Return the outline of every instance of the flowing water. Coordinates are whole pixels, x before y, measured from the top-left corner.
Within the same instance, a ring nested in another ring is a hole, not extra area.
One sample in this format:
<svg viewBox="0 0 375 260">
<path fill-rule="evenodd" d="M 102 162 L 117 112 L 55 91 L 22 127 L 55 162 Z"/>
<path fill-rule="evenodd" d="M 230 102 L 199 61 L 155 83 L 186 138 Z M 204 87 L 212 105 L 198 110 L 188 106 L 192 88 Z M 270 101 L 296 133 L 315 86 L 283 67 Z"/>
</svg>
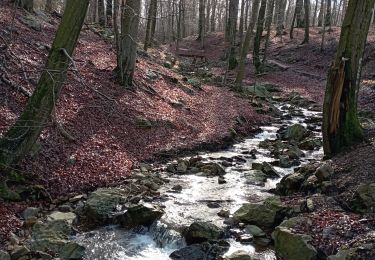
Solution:
<svg viewBox="0 0 375 260">
<path fill-rule="evenodd" d="M 266 139 L 276 139 L 278 129 L 283 125 L 291 125 L 298 122 L 304 125 L 304 118 L 319 117 L 321 113 L 300 109 L 301 115 L 290 116 L 287 107 L 279 107 L 283 114 L 279 122 L 270 126 L 262 127 L 262 132 L 235 145 L 229 149 L 223 151 L 211 153 L 200 153 L 205 161 L 220 162 L 240 157 L 246 160 L 234 160 L 236 164 L 226 168 L 225 183 L 219 185 L 217 177 L 211 178 L 194 175 L 165 175 L 171 181 L 160 189 L 164 199 L 158 202 L 164 207 L 165 213 L 161 220 L 154 224 L 148 229 L 142 227 L 131 230 L 124 230 L 114 226 L 110 226 L 79 235 L 76 239 L 87 248 L 86 253 L 86 259 L 97 259 L 134 260 L 139 259 L 160 260 L 169 259 L 169 255 L 174 251 L 186 245 L 178 230 L 198 220 L 203 221 L 209 221 L 219 226 L 224 226 L 223 219 L 217 215 L 218 211 L 223 208 L 228 209 L 232 213 L 244 203 L 249 202 L 260 202 L 271 195 L 268 190 L 275 187 L 279 179 L 268 179 L 266 183 L 258 183 L 251 174 L 251 166 L 253 162 L 275 161 L 271 156 L 269 151 L 258 147 L 259 143 Z M 231 246 L 227 254 L 242 249 L 265 260 L 277 259 L 272 248 L 260 250 L 250 244 L 241 244 L 233 239 L 227 239 Z M 302 164 L 306 163 L 313 159 L 321 159 L 323 150 L 316 150 L 312 152 L 304 151 L 306 156 L 301 159 Z M 284 168 L 274 167 L 283 176 L 292 172 L 294 167 Z M 182 191 L 178 193 L 172 192 L 172 187 L 178 184 L 182 186 Z M 253 159 L 248 152 L 257 148 L 257 158 Z M 319 137 L 319 130 L 316 126 L 314 134 Z M 213 204 L 216 208 L 208 207 Z"/>
</svg>

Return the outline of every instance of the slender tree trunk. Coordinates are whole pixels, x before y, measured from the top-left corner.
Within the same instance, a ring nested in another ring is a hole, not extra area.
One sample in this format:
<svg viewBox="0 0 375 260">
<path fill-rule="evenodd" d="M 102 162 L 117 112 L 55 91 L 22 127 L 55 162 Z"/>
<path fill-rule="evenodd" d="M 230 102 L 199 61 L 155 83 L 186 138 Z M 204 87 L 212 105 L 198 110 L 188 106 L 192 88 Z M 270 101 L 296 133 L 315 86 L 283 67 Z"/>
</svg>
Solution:
<svg viewBox="0 0 375 260">
<path fill-rule="evenodd" d="M 242 43 L 243 39 L 244 27 L 244 21 L 245 9 L 244 11 L 245 7 L 245 0 L 241 0 L 241 10 L 240 15 L 239 30 L 238 34 L 239 38 L 239 42 Z"/>
<path fill-rule="evenodd" d="M 139 20 L 140 8 L 140 0 L 127 0 L 123 12 L 121 26 L 121 35 L 120 54 L 119 75 L 120 83 L 127 88 L 131 88 L 132 86 L 133 76 L 135 68 L 136 58 L 137 40 Z"/>
<path fill-rule="evenodd" d="M 311 26 L 312 24 L 312 27 L 315 27 L 317 15 L 317 13 L 318 7 L 317 9 L 318 5 L 318 0 L 317 0 L 314 8 L 314 13 L 312 22 Z"/>
<path fill-rule="evenodd" d="M 296 15 L 296 27 L 299 28 L 303 28 L 304 26 L 304 21 L 302 13 L 303 5 L 303 1 L 305 0 L 297 0 L 295 9 Z"/>
<path fill-rule="evenodd" d="M 310 0 L 304 0 L 304 4 L 305 18 L 305 32 L 304 39 L 302 43 L 302 44 L 306 44 L 309 43 L 309 38 L 310 16 Z"/>
<path fill-rule="evenodd" d="M 105 11 L 104 0 L 98 0 L 98 11 L 99 25 L 103 26 L 103 28 L 106 24 L 105 15 Z"/>
<path fill-rule="evenodd" d="M 276 22 L 276 36 L 280 36 L 283 34 L 284 26 L 285 13 L 286 5 L 286 0 L 279 0 L 277 1 L 276 2 L 275 18 Z"/>
<path fill-rule="evenodd" d="M 252 40 L 254 34 L 254 30 L 257 19 L 258 19 L 260 0 L 253 0 L 251 15 L 250 21 L 247 29 L 244 41 L 242 45 L 238 66 L 238 69 L 236 79 L 236 88 L 240 88 L 245 75 L 245 68 L 247 55 L 249 51 Z"/>
<path fill-rule="evenodd" d="M 147 24 L 146 29 L 146 33 L 144 45 L 144 49 L 146 52 L 148 48 L 151 47 L 153 38 L 153 31 L 155 31 L 157 10 L 157 0 L 151 0 L 149 5 L 148 14 Z"/>
<path fill-rule="evenodd" d="M 212 2 L 212 7 L 211 22 L 210 21 L 211 28 L 211 32 L 215 32 L 216 28 L 216 23 L 215 18 L 216 20 L 216 15 L 217 1 L 219 0 L 212 0 L 213 4 Z"/>
<path fill-rule="evenodd" d="M 198 36 L 197 40 L 200 41 L 200 46 L 203 50 L 204 46 L 205 28 L 205 1 L 203 0 L 199 0 L 199 19 Z"/>
<path fill-rule="evenodd" d="M 228 27 L 230 30 L 228 35 L 230 44 L 228 59 L 228 66 L 229 70 L 232 70 L 236 67 L 238 63 L 236 57 L 236 34 L 237 24 L 238 12 L 239 0 L 230 0 L 229 5 L 229 12 Z"/>
<path fill-rule="evenodd" d="M 297 15 L 297 10 L 295 10 L 292 21 L 290 31 L 290 39 L 293 39 L 294 37 L 293 35 L 294 27 Z"/>
<path fill-rule="evenodd" d="M 331 11 L 331 7 L 332 3 L 331 0 L 327 0 L 326 14 L 325 21 L 325 25 L 327 26 L 331 26 L 331 17 L 332 19 L 331 15 L 332 17 Z"/>
<path fill-rule="evenodd" d="M 254 66 L 255 64 L 256 72 L 258 74 L 263 72 L 263 68 L 260 57 L 260 48 L 261 38 L 264 28 L 265 13 L 266 11 L 267 0 L 261 0 L 261 4 L 258 17 L 257 28 L 254 41 L 253 60 Z"/>
<path fill-rule="evenodd" d="M 269 43 L 270 38 L 272 21 L 274 9 L 275 4 L 275 0 L 269 0 L 267 11 L 266 24 L 265 26 L 267 31 L 266 39 L 265 44 L 263 60 L 263 62 L 264 64 L 266 60 Z"/>
<path fill-rule="evenodd" d="M 340 152 L 345 148 L 362 139 L 363 135 L 357 114 L 357 106 L 358 96 L 362 66 L 362 60 L 368 32 L 374 8 L 375 0 L 349 0 L 349 4 L 347 10 L 344 20 L 339 43 L 335 59 L 329 70 L 324 101 L 323 122 L 323 131 L 324 151 L 327 156 L 332 156 Z"/>
<path fill-rule="evenodd" d="M 323 19 L 324 21 L 323 17 L 325 13 L 324 4 L 324 0 L 321 0 L 320 10 L 319 12 L 318 23 L 318 27 L 321 27 L 323 24 Z"/>
<path fill-rule="evenodd" d="M 326 28 L 326 24 L 327 23 L 323 22 L 322 38 L 321 45 L 321 51 L 325 50 L 324 49 L 325 41 Z M 323 14 L 322 21 L 325 21 L 325 15 L 326 15 L 324 11 Z M 323 2 L 322 3 L 324 8 L 325 8 L 326 2 L 323 0 Z"/>
<path fill-rule="evenodd" d="M 246 2 L 245 11 L 244 26 L 244 30 L 247 30 L 247 26 L 249 13 L 249 8 L 250 4 L 249 0 L 244 1 Z"/>
<path fill-rule="evenodd" d="M 68 67 L 71 61 L 71 57 L 76 46 L 77 42 L 87 11 L 89 0 L 67 0 L 66 7 L 62 19 L 51 48 L 47 62 L 34 92 L 28 101 L 26 106 L 20 117 L 4 136 L 0 142 L 0 168 L 6 172 L 27 155 L 39 137 L 43 129 L 47 125 L 64 83 Z"/>
<path fill-rule="evenodd" d="M 113 15 L 112 10 L 113 12 L 112 0 L 106 0 L 106 23 L 108 27 L 112 27 L 113 23 Z"/>
<path fill-rule="evenodd" d="M 209 32 L 210 26 L 209 28 L 210 18 L 211 4 L 211 0 L 205 0 L 207 1 L 206 8 L 205 26 L 205 32 Z"/>
</svg>

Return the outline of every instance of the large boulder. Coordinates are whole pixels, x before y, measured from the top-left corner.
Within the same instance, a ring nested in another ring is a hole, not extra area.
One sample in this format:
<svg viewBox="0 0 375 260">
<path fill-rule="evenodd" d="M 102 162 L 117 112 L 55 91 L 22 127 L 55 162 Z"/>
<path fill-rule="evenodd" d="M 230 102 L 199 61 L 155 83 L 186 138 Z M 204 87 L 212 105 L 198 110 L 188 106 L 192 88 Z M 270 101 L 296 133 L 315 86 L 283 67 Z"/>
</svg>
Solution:
<svg viewBox="0 0 375 260">
<path fill-rule="evenodd" d="M 242 205 L 233 215 L 233 220 L 236 222 L 241 222 L 249 224 L 253 224 L 262 227 L 272 227 L 280 223 L 284 217 L 287 209 L 284 205 L 283 206 L 279 197 L 274 196 L 266 199 L 262 204 L 254 204 L 250 203 Z"/>
<path fill-rule="evenodd" d="M 57 253 L 60 257 L 60 259 L 68 260 L 69 259 L 81 259 L 84 254 L 85 248 L 73 241 L 70 241 L 69 238 L 72 235 L 73 231 L 70 221 L 65 219 L 48 219 L 47 217 L 47 222 L 39 222 L 34 225 L 32 231 L 32 235 L 31 248 L 35 251 L 44 251 Z"/>
<path fill-rule="evenodd" d="M 359 213 L 374 213 L 375 211 L 375 183 L 369 183 L 365 184 L 360 184 L 356 191 L 353 199 L 351 202 L 351 208 L 355 211 Z"/>
<path fill-rule="evenodd" d="M 201 165 L 200 170 L 201 171 L 206 175 L 209 176 L 222 176 L 226 174 L 225 170 L 220 164 L 212 162 L 208 162 L 210 163 L 205 163 Z"/>
<path fill-rule="evenodd" d="M 87 200 L 85 207 L 85 214 L 88 219 L 93 223 L 101 225 L 102 224 L 109 224 L 112 217 L 111 218 L 112 213 L 117 205 L 120 204 L 125 203 L 126 199 L 128 195 L 124 190 L 117 188 L 100 188 L 90 194 Z"/>
<path fill-rule="evenodd" d="M 316 172 L 315 170 L 315 175 L 320 182 L 324 181 L 329 180 L 332 175 L 333 175 L 334 171 L 334 170 L 331 165 L 332 164 L 326 163 L 324 163 L 324 164 L 317 168 Z"/>
<path fill-rule="evenodd" d="M 241 250 L 237 250 L 239 251 L 236 251 L 230 255 L 225 257 L 224 259 L 227 260 L 250 260 L 252 259 L 250 255 L 245 251 Z"/>
<path fill-rule="evenodd" d="M 288 127 L 285 132 L 284 134 L 284 138 L 290 141 L 294 141 L 299 142 L 303 140 L 304 138 L 308 136 L 308 130 L 303 126 L 299 124 L 295 124 L 293 125 Z"/>
<path fill-rule="evenodd" d="M 200 243 L 206 241 L 210 240 L 214 240 L 222 238 L 224 234 L 222 230 L 220 228 L 213 224 L 208 222 L 194 222 L 187 228 L 185 233 L 184 236 L 187 243 L 188 244 Z"/>
<path fill-rule="evenodd" d="M 276 185 L 276 192 L 281 195 L 287 195 L 291 194 L 296 191 L 300 189 L 301 186 L 305 179 L 305 175 L 304 177 L 301 173 L 296 172 L 291 174 L 290 174 L 283 177 L 280 182 Z"/>
<path fill-rule="evenodd" d="M 210 260 L 215 260 L 227 252 L 230 246 L 228 242 L 220 240 L 221 241 L 212 241 L 204 242 L 200 244 L 193 244 L 178 250 L 174 251 L 170 256 L 171 259 L 176 260 L 203 260 L 201 259 Z"/>
<path fill-rule="evenodd" d="M 146 226 L 150 226 L 153 222 L 161 218 L 164 213 L 162 209 L 157 206 L 151 204 L 145 203 L 146 204 L 133 205 L 127 209 L 125 213 L 123 214 L 118 216 L 118 222 L 124 227 L 133 227 L 142 225 Z"/>
<path fill-rule="evenodd" d="M 275 248 L 276 254 L 285 260 L 298 260 L 302 259 L 307 260 L 313 260 L 317 259 L 317 250 L 309 243 L 312 239 L 310 235 L 300 234 L 293 232 L 292 228 L 299 224 L 307 223 L 307 219 L 302 217 L 297 217 L 285 221 L 280 224 L 275 230 L 272 234 L 275 244 Z"/>
</svg>

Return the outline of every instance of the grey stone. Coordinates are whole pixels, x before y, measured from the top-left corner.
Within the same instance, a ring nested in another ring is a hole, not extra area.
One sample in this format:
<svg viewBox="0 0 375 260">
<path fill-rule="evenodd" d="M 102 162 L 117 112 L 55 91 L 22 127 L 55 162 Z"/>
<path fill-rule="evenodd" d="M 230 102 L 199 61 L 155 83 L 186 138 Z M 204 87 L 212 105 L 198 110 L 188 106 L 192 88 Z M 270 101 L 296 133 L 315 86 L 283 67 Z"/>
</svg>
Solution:
<svg viewBox="0 0 375 260">
<path fill-rule="evenodd" d="M 213 224 L 208 222 L 193 222 L 187 229 L 185 233 L 185 239 L 188 245 L 189 244 L 200 243 L 205 241 L 222 238 L 223 234 L 223 232 L 220 228 Z"/>
<path fill-rule="evenodd" d="M 225 257 L 224 259 L 227 260 L 252 260 L 251 256 L 245 251 L 241 250 L 237 250 L 239 251 L 236 251 L 230 255 Z"/>
<path fill-rule="evenodd" d="M 157 206 L 147 203 L 143 203 L 145 204 L 138 205 L 134 205 L 128 208 L 125 213 L 117 217 L 118 220 L 121 225 L 125 227 L 133 227 L 141 225 L 148 226 L 149 226 L 155 221 L 161 218 L 161 216 L 165 213 L 162 209 Z"/>
</svg>

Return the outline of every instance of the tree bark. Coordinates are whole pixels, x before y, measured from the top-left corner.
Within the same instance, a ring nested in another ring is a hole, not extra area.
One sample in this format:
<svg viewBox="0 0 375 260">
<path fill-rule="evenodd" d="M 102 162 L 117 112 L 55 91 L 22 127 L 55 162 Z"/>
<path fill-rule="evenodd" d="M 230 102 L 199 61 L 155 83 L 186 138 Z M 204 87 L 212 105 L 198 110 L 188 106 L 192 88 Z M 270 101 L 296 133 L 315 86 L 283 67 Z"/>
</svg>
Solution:
<svg viewBox="0 0 375 260">
<path fill-rule="evenodd" d="M 349 0 L 349 4 L 347 10 L 344 20 L 339 43 L 334 61 L 329 70 L 324 101 L 323 118 L 323 132 L 324 152 L 328 158 L 340 152 L 354 143 L 362 140 L 363 136 L 362 129 L 359 122 L 357 114 L 357 105 L 362 65 L 362 61 L 372 14 L 374 9 L 375 0 Z"/>
<path fill-rule="evenodd" d="M 118 66 L 119 70 L 119 76 L 120 82 L 124 87 L 128 88 L 132 87 L 133 76 L 135 67 L 136 59 L 137 41 L 139 20 L 140 8 L 140 0 L 127 0 L 123 12 L 121 26 L 121 35 L 119 59 L 120 63 Z"/>
<path fill-rule="evenodd" d="M 276 2 L 275 18 L 276 22 L 276 36 L 280 36 L 283 34 L 284 26 L 285 14 L 286 4 L 286 0 L 281 0 L 277 1 Z"/>
<path fill-rule="evenodd" d="M 229 17 L 228 21 L 229 35 L 228 34 L 229 40 L 228 38 L 230 45 L 228 59 L 228 70 L 232 70 L 236 67 L 238 63 L 236 57 L 236 34 L 237 24 L 238 12 L 239 0 L 230 0 L 229 5 Z"/>
<path fill-rule="evenodd" d="M 156 18 L 157 12 L 157 0 L 151 0 L 149 6 L 147 24 L 146 29 L 146 33 L 144 45 L 144 49 L 146 52 L 148 48 L 152 46 L 153 32 L 151 31 L 155 31 Z"/>
<path fill-rule="evenodd" d="M 258 17 L 257 28 L 255 37 L 254 41 L 253 60 L 254 66 L 255 64 L 256 72 L 258 74 L 263 72 L 263 68 L 260 57 L 260 49 L 261 37 L 264 29 L 265 11 L 266 13 L 267 0 L 261 0 L 261 4 Z"/>
<path fill-rule="evenodd" d="M 239 30 L 238 34 L 239 38 L 239 42 L 241 43 L 243 39 L 244 27 L 244 21 L 245 9 L 244 11 L 245 7 L 245 0 L 241 0 L 241 10 L 240 15 Z"/>
<path fill-rule="evenodd" d="M 105 15 L 105 11 L 104 0 L 98 0 L 98 11 L 99 25 L 104 27 L 106 24 Z"/>
<path fill-rule="evenodd" d="M 306 44 L 309 43 L 309 36 L 310 18 L 310 0 L 304 0 L 304 4 L 305 18 L 305 32 L 304 39 L 302 43 L 302 44 Z"/>
<path fill-rule="evenodd" d="M 303 28 L 304 26 L 304 19 L 302 13 L 303 5 L 303 1 L 305 0 L 297 0 L 295 9 L 296 15 L 296 27 L 299 28 Z"/>
<path fill-rule="evenodd" d="M 112 4 L 112 0 L 106 0 L 106 24 L 108 27 L 112 27 L 113 23 L 113 15 L 112 10 L 113 8 Z"/>
<path fill-rule="evenodd" d="M 245 75 L 245 63 L 249 50 L 254 33 L 254 30 L 256 22 L 258 18 L 258 13 L 260 2 L 260 0 L 254 0 L 252 6 L 251 16 L 249 24 L 246 33 L 244 41 L 242 45 L 238 66 L 238 69 L 235 84 L 236 82 L 235 87 L 237 88 L 241 87 L 243 79 Z"/>
<path fill-rule="evenodd" d="M 332 19 L 331 15 L 332 17 L 331 11 L 331 7 L 332 3 L 331 0 L 327 0 L 326 14 L 325 21 L 325 25 L 327 26 L 331 26 L 331 17 Z"/>
<path fill-rule="evenodd" d="M 63 86 L 68 68 L 71 61 L 71 57 L 76 46 L 78 39 L 87 11 L 89 0 L 67 0 L 66 8 L 63 15 L 60 25 L 56 33 L 55 38 L 50 51 L 47 62 L 33 94 L 28 101 L 26 106 L 20 117 L 4 136 L 0 142 L 0 168 L 6 172 L 15 165 L 27 155 L 39 137 L 41 132 L 48 123 L 50 117 Z"/>
<path fill-rule="evenodd" d="M 321 0 L 320 10 L 319 12 L 318 23 L 318 27 L 321 27 L 323 24 L 324 8 L 324 0 Z"/>
<path fill-rule="evenodd" d="M 199 16 L 198 33 L 199 31 L 197 40 L 200 41 L 200 46 L 203 50 L 204 46 L 205 28 L 205 1 L 203 0 L 199 0 Z"/>
<path fill-rule="evenodd" d="M 312 24 L 312 27 L 315 27 L 317 14 L 318 7 L 317 9 L 318 5 L 318 1 L 317 0 L 314 8 L 314 13 L 312 22 L 311 26 Z"/>
<path fill-rule="evenodd" d="M 217 1 L 219 0 L 213 0 L 212 7 L 211 22 L 210 21 L 211 29 L 210 27 L 211 32 L 215 32 L 216 28 L 216 23 L 215 18 L 216 20 L 216 15 Z"/>
<path fill-rule="evenodd" d="M 266 25 L 265 25 L 267 32 L 265 44 L 263 59 L 263 64 L 266 60 L 268 47 L 270 38 L 272 21 L 274 10 L 275 4 L 275 0 L 269 0 L 269 2 L 267 10 Z"/>
</svg>

